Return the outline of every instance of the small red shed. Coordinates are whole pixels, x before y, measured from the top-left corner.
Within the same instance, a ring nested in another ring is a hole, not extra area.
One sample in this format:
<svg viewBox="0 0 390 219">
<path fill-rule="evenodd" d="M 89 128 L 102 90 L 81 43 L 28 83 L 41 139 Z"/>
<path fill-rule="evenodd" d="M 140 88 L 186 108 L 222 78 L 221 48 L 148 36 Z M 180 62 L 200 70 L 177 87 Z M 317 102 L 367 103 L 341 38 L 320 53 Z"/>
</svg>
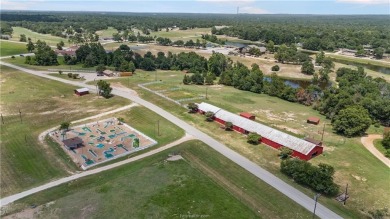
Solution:
<svg viewBox="0 0 390 219">
<path fill-rule="evenodd" d="M 251 120 L 255 120 L 255 115 L 252 114 L 247 112 L 242 112 L 241 111 L 240 116 Z"/>
<path fill-rule="evenodd" d="M 87 88 L 80 88 L 75 90 L 74 89 L 75 94 L 79 96 L 83 96 L 84 95 L 89 94 L 89 89 Z"/>
<path fill-rule="evenodd" d="M 307 123 L 318 125 L 320 123 L 320 119 L 316 117 L 310 117 L 307 119 Z"/>
</svg>

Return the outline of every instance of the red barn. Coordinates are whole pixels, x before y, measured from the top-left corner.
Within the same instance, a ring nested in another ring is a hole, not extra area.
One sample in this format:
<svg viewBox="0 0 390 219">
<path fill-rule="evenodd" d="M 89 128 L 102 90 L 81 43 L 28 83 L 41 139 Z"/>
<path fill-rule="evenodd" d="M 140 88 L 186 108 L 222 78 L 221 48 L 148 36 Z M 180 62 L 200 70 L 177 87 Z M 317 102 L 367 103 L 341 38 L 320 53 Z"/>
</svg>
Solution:
<svg viewBox="0 0 390 219">
<path fill-rule="evenodd" d="M 241 112 L 240 115 L 241 116 L 248 119 L 253 120 L 255 120 L 255 115 L 252 114 L 247 112 Z"/>
<path fill-rule="evenodd" d="M 320 119 L 316 117 L 310 117 L 307 119 L 307 123 L 318 125 L 320 123 Z"/>
<path fill-rule="evenodd" d="M 304 140 L 264 125 L 230 112 L 224 110 L 215 106 L 211 105 L 207 103 L 202 103 L 197 105 L 200 113 L 210 111 L 214 113 L 214 120 L 219 123 L 224 125 L 226 121 L 231 122 L 235 131 L 245 134 L 252 132 L 256 133 L 262 136 L 261 142 L 277 149 L 283 147 L 287 147 L 293 150 L 292 156 L 297 157 L 303 160 L 309 160 L 314 157 L 322 153 L 323 153 L 323 148 L 320 143 L 315 143 Z"/>
<path fill-rule="evenodd" d="M 89 89 L 87 88 L 80 88 L 75 90 L 74 89 L 75 94 L 79 96 L 83 96 L 84 95 L 89 94 Z"/>
</svg>

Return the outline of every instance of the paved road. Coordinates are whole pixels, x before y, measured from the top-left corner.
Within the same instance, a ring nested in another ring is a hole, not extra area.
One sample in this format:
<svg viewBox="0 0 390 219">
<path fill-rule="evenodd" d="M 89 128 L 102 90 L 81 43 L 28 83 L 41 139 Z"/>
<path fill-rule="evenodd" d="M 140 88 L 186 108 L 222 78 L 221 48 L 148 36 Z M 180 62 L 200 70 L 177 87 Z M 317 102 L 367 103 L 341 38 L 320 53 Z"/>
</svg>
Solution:
<svg viewBox="0 0 390 219">
<path fill-rule="evenodd" d="M 202 141 L 223 155 L 248 171 L 257 177 L 273 187 L 291 199 L 305 208 L 309 211 L 313 211 L 314 205 L 313 197 L 309 197 L 298 190 L 294 188 L 248 159 L 241 155 L 204 133 L 180 119 L 159 107 L 137 96 L 131 95 L 131 92 L 124 90 L 113 89 L 112 94 L 126 98 L 134 102 L 144 106 L 170 121 L 186 131 L 189 134 Z M 38 71 L 27 69 L 7 63 L 1 62 L 0 60 L 0 64 L 14 68 L 31 74 L 65 83 L 82 87 L 86 87 L 92 90 L 95 90 L 95 86 L 83 84 L 79 82 L 71 81 L 43 74 Z M 330 219 L 331 218 L 341 218 L 341 217 L 327 208 L 320 204 L 317 204 L 316 215 L 322 218 Z M 14 200 L 20 199 L 15 196 Z"/>
<path fill-rule="evenodd" d="M 76 174 L 45 184 L 26 191 L 9 196 L 4 198 L 0 200 L 0 206 L 4 206 L 17 200 L 22 198 L 44 190 L 66 183 L 77 179 L 83 177 L 95 174 L 114 168 L 136 161 L 155 154 L 160 153 L 160 152 L 173 147 L 186 141 L 194 139 L 194 137 L 190 135 L 186 134 L 184 137 L 164 146 L 160 147 L 156 149 L 139 155 L 134 157 L 105 166 L 98 168 L 81 172 L 81 173 Z"/>
<path fill-rule="evenodd" d="M 373 143 L 374 140 L 378 139 L 382 139 L 382 135 L 375 134 L 377 135 L 370 135 L 361 138 L 361 143 L 376 157 L 387 166 L 390 167 L 390 159 L 386 157 L 379 151 L 375 147 Z"/>
</svg>

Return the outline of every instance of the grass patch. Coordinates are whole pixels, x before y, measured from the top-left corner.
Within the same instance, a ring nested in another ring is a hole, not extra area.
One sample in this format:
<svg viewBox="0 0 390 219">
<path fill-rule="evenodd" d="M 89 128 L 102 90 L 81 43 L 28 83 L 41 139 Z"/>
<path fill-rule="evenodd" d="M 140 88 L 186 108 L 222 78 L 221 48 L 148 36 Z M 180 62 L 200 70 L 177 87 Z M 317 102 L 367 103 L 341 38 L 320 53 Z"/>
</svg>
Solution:
<svg viewBox="0 0 390 219">
<path fill-rule="evenodd" d="M 382 139 L 375 139 L 377 140 L 373 140 L 375 141 L 373 142 L 376 149 L 382 153 L 384 155 L 386 154 L 386 150 L 383 146 L 382 143 Z"/>
<path fill-rule="evenodd" d="M 197 28 L 185 30 L 179 30 L 178 28 L 171 30 L 170 29 L 168 33 L 165 29 L 160 30 L 162 31 L 155 32 L 151 32 L 151 35 L 159 37 L 168 38 L 169 38 L 173 41 L 179 40 L 183 40 L 185 42 L 190 40 L 191 39 L 194 41 L 196 41 L 196 39 L 201 39 L 201 35 L 204 34 L 211 34 L 211 29 L 209 28 Z"/>
<path fill-rule="evenodd" d="M 182 215 L 204 215 L 210 218 L 310 218 L 312 214 L 270 187 L 204 144 L 198 141 L 189 141 L 166 151 L 120 167 L 91 176 L 86 177 L 52 188 L 17 201 L 9 213 L 25 208 L 33 204 L 39 205 L 54 201 L 51 205 L 42 209 L 41 215 L 45 217 L 68 217 L 77 218 L 81 215 L 88 217 L 141 218 L 182 218 Z M 172 153 L 178 153 L 183 155 L 185 160 L 170 162 L 163 161 Z M 250 205 L 248 201 L 255 205 L 255 209 Z M 226 182 L 229 186 L 221 185 Z"/>
<path fill-rule="evenodd" d="M 0 56 L 6 56 L 15 55 L 28 52 L 26 48 L 26 44 L 21 43 L 17 43 L 10 41 L 5 40 L 1 40 L 0 43 Z"/>
<path fill-rule="evenodd" d="M 60 78 L 69 80 L 74 81 L 82 81 L 86 80 L 83 78 L 79 78 L 75 79 L 72 77 L 73 78 L 67 77 L 69 76 L 65 73 L 61 74 L 57 73 L 50 73 L 47 75 L 49 75 Z"/>
<path fill-rule="evenodd" d="M 98 98 L 94 95 L 88 95 L 81 97 L 75 96 L 73 90 L 78 87 L 66 85 L 62 83 L 45 79 L 20 72 L 2 65 L 1 76 L 2 80 L 1 91 L 1 109 L 5 124 L 1 124 L 1 137 L 2 141 L 1 148 L 1 196 L 3 197 L 25 189 L 39 185 L 52 179 L 61 177 L 67 175 L 69 171 L 74 171 L 75 169 L 69 166 L 67 160 L 63 154 L 64 152 L 53 146 L 53 144 L 43 145 L 38 141 L 38 135 L 43 131 L 58 125 L 64 121 L 71 121 L 94 115 L 103 112 L 131 103 L 127 100 L 119 97 L 115 97 L 108 99 Z M 22 121 L 20 120 L 19 111 L 20 109 Z"/>
<path fill-rule="evenodd" d="M 20 27 L 12 27 L 13 29 L 13 37 L 9 40 L 14 41 L 18 41 L 20 40 L 20 36 L 21 34 L 25 34 L 26 36 L 26 38 L 31 38 L 32 41 L 35 42 L 38 40 L 44 41 L 48 44 L 52 46 L 57 46 L 55 45 L 61 41 L 65 42 L 65 46 L 69 46 L 67 39 L 55 36 L 53 36 L 49 34 L 42 34 L 35 32 L 32 31 L 26 28 Z"/>
<path fill-rule="evenodd" d="M 362 64 L 372 65 L 377 66 L 383 67 L 390 68 L 390 62 L 381 61 L 377 60 L 364 59 L 364 58 L 353 57 L 341 55 L 331 54 L 326 54 L 326 56 L 328 56 L 332 58 L 333 60 L 337 62 L 337 60 L 348 61 L 357 63 Z"/>
<path fill-rule="evenodd" d="M 107 29 L 96 31 L 96 34 L 98 34 L 100 38 L 105 38 L 107 37 L 112 38 L 114 33 L 118 33 L 118 30 L 112 27 L 108 27 Z"/>
</svg>

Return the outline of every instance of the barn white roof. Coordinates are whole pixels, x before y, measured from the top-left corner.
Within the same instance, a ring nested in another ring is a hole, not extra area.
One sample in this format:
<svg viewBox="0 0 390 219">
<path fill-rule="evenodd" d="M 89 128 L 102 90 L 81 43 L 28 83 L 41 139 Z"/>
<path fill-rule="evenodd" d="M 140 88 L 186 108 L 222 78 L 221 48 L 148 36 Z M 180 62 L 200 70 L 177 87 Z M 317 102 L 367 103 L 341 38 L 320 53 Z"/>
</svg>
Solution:
<svg viewBox="0 0 390 219">
<path fill-rule="evenodd" d="M 89 92 L 89 89 L 87 88 L 80 88 L 75 90 L 80 93 L 83 92 Z"/>
<path fill-rule="evenodd" d="M 216 118 L 222 119 L 224 121 L 232 122 L 233 125 L 240 127 L 250 132 L 254 132 L 270 140 L 294 150 L 306 155 L 317 145 L 307 141 L 285 133 L 275 129 L 256 122 L 227 111 L 207 103 L 202 102 L 201 104 L 198 104 L 198 109 L 206 112 L 209 111 L 213 112 Z"/>
</svg>

